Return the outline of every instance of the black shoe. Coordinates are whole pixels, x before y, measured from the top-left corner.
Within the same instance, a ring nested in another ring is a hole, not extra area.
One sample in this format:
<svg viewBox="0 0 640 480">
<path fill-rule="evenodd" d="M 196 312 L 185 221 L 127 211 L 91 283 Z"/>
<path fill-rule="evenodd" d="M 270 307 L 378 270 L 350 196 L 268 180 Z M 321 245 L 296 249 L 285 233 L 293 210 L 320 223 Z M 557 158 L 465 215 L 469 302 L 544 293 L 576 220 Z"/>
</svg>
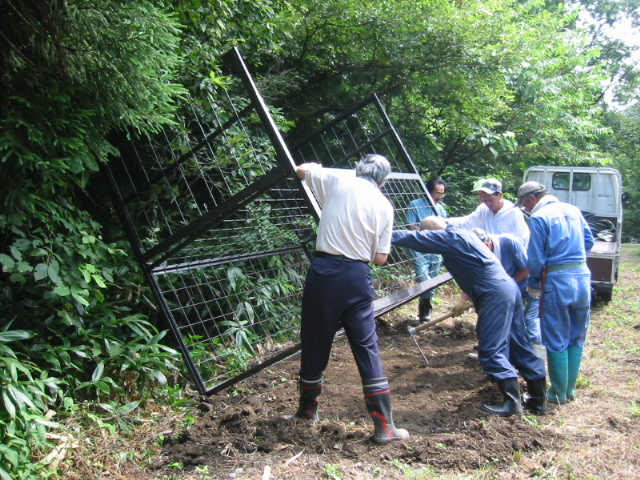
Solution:
<svg viewBox="0 0 640 480">
<path fill-rule="evenodd" d="M 499 390 L 503 395 L 504 402 L 497 404 L 484 404 L 480 406 L 481 410 L 504 417 L 509 417 L 514 415 L 519 416 L 523 415 L 519 385 L 517 378 L 509 378 L 497 382 Z"/>
<path fill-rule="evenodd" d="M 523 407 L 536 415 L 545 415 L 547 410 L 546 401 L 546 377 L 538 380 L 532 381 L 527 380 L 527 396 L 523 401 Z"/>
<path fill-rule="evenodd" d="M 430 299 L 419 299 L 419 312 L 418 314 L 420 323 L 425 323 L 431 320 L 432 316 L 432 307 Z"/>
</svg>

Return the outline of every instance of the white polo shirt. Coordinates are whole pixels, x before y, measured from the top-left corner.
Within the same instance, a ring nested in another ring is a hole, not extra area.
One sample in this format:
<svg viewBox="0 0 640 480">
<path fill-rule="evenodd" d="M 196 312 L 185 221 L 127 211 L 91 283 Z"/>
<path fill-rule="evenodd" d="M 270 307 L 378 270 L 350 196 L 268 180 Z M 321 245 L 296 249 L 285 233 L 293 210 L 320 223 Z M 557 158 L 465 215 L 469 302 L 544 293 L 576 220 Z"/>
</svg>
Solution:
<svg viewBox="0 0 640 480">
<path fill-rule="evenodd" d="M 316 244 L 316 249 L 330 254 L 343 255 L 351 259 L 372 262 L 376 253 L 386 254 L 390 253 L 393 224 L 393 208 L 374 183 L 365 178 L 356 177 L 354 170 L 324 168 L 318 165 L 307 170 L 305 177 L 306 184 L 312 189 L 322 208 Z"/>
</svg>

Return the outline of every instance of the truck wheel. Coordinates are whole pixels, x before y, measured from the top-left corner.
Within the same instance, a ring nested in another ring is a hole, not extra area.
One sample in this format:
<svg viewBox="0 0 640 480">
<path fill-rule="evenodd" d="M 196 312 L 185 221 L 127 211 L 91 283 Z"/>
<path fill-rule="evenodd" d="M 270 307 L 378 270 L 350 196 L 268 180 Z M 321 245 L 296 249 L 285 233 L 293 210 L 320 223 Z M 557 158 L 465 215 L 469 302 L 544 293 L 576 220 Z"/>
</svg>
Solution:
<svg viewBox="0 0 640 480">
<path fill-rule="evenodd" d="M 604 291 L 601 291 L 597 292 L 596 297 L 596 302 L 600 302 L 607 303 L 611 301 L 612 299 L 612 290 L 608 290 Z"/>
</svg>

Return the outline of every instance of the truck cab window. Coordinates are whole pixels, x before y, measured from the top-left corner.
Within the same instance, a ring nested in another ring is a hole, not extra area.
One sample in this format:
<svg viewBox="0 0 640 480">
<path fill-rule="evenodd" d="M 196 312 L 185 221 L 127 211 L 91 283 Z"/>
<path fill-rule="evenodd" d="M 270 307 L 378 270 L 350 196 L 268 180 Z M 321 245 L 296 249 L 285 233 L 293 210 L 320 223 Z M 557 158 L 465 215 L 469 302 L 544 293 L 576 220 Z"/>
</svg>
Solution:
<svg viewBox="0 0 640 480">
<path fill-rule="evenodd" d="M 591 188 L 591 174 L 587 173 L 574 173 L 573 178 L 573 184 L 571 190 L 576 191 L 589 191 Z M 553 173 L 552 182 L 552 188 L 556 190 L 570 190 L 570 173 L 560 172 Z"/>
</svg>

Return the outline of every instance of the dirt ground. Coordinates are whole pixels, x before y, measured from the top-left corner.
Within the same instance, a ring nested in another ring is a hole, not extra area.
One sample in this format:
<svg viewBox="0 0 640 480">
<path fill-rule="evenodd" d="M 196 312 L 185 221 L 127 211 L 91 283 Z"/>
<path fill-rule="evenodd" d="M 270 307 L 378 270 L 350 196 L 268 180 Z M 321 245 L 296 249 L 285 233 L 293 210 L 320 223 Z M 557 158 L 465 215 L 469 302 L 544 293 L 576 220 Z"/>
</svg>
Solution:
<svg viewBox="0 0 640 480">
<path fill-rule="evenodd" d="M 473 310 L 457 319 L 449 319 L 417 335 L 417 340 L 428 360 L 427 364 L 407 330 L 416 309 L 415 302 L 380 319 L 379 340 L 385 372 L 391 382 L 395 424 L 410 431 L 411 439 L 381 447 L 370 441 L 373 425 L 366 411 L 356 367 L 344 337 L 336 340 L 325 378 L 325 388 L 320 398 L 320 422 L 282 419 L 294 413 L 297 405 L 296 376 L 299 358 L 287 360 L 219 394 L 200 400 L 194 410 L 195 423 L 188 428 L 178 427 L 166 433 L 162 449 L 146 472 L 145 478 L 190 480 L 216 478 L 257 479 L 375 479 L 439 478 L 640 479 L 640 381 L 640 322 L 637 311 L 640 294 L 636 289 L 640 279 L 638 249 L 626 249 L 618 284 L 611 304 L 596 305 L 575 401 L 563 406 L 550 405 L 548 415 L 502 418 L 486 414 L 478 408 L 481 403 L 501 400 L 496 387 L 485 378 L 477 361 L 468 357 L 475 342 Z M 434 318 L 446 313 L 455 299 L 450 289 L 442 289 Z M 628 326 L 618 328 L 624 318 Z"/>
</svg>

